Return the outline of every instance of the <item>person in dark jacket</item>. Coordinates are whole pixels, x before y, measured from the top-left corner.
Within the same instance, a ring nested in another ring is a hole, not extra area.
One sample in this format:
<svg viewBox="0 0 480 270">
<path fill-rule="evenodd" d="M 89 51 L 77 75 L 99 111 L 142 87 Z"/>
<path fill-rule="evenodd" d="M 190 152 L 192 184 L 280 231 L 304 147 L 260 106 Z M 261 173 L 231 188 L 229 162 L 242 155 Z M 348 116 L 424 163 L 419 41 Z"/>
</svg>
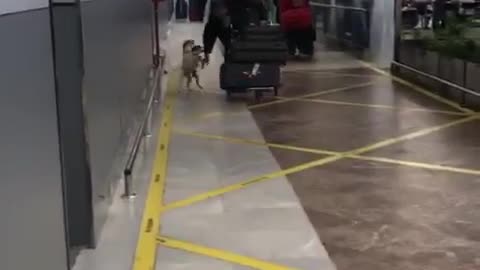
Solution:
<svg viewBox="0 0 480 270">
<path fill-rule="evenodd" d="M 230 44 L 230 40 L 232 36 L 232 29 L 240 31 L 252 20 L 265 20 L 268 18 L 268 14 L 262 0 L 211 0 L 210 13 L 207 23 L 205 25 L 203 35 L 203 40 L 205 55 L 205 61 L 208 63 L 210 55 L 214 47 L 216 40 L 219 39 L 224 47 L 225 51 L 228 51 Z"/>
<path fill-rule="evenodd" d="M 298 50 L 300 54 L 312 57 L 314 53 L 315 30 L 313 26 L 313 17 L 311 8 L 308 0 L 279 0 L 280 10 L 280 23 L 286 34 L 289 52 L 290 56 L 295 56 Z"/>
</svg>

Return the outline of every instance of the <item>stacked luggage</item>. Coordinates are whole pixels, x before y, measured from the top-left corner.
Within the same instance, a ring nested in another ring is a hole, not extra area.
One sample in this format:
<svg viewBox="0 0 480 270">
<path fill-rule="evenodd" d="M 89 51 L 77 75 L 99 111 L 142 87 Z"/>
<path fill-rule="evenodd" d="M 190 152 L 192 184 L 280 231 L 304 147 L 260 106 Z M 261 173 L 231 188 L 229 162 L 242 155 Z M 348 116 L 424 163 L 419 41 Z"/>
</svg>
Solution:
<svg viewBox="0 0 480 270">
<path fill-rule="evenodd" d="M 228 96 L 235 92 L 245 92 L 248 90 L 254 90 L 258 98 L 264 90 L 273 90 L 276 96 L 280 81 L 280 66 L 286 64 L 288 53 L 286 41 L 283 33 L 279 25 L 269 24 L 251 24 L 240 31 L 236 36 L 232 37 L 230 48 L 226 53 L 225 61 L 221 67 L 220 74 L 220 80 L 221 88 L 226 91 Z"/>
</svg>

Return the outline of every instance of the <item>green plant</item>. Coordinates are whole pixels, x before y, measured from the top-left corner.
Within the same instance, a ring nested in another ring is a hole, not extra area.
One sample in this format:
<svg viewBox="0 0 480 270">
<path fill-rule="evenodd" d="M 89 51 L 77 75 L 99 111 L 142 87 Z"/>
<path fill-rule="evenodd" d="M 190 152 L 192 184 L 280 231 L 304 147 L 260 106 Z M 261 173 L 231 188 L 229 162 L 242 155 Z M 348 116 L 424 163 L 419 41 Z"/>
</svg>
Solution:
<svg viewBox="0 0 480 270">
<path fill-rule="evenodd" d="M 445 29 L 448 36 L 464 36 L 468 27 L 468 21 L 462 21 L 456 18 L 452 18 L 448 20 L 447 21 Z"/>
<path fill-rule="evenodd" d="M 422 39 L 423 46 L 428 50 L 436 51 L 442 54 L 457 58 L 472 60 L 472 57 L 476 59 L 479 54 L 477 45 L 474 40 L 470 39 L 465 36 L 470 25 L 470 21 L 461 21 L 457 19 L 448 20 L 444 29 L 435 31 L 434 37 L 426 37 Z"/>
</svg>

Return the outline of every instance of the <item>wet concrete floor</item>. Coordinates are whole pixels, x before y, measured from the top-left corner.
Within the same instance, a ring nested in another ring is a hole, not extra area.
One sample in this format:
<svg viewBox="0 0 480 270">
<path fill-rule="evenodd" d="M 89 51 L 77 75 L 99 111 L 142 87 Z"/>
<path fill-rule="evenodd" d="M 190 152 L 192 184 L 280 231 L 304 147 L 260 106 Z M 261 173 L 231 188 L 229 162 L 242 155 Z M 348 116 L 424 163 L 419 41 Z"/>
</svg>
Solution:
<svg viewBox="0 0 480 270">
<path fill-rule="evenodd" d="M 309 218 L 332 259 L 340 270 L 467 270 L 480 269 L 480 175 L 480 166 L 477 158 L 480 154 L 480 123 L 477 119 L 427 132 L 415 138 L 396 141 L 389 139 L 443 125 L 468 117 L 461 112 L 367 69 L 355 68 L 329 71 L 285 72 L 280 95 L 285 102 L 275 102 L 267 97 L 264 106 L 253 105 L 250 110 L 267 142 L 317 149 L 344 152 L 380 142 L 388 142 L 383 146 L 361 154 L 370 157 L 387 158 L 394 161 L 389 163 L 351 158 L 346 158 L 288 176 L 289 180 L 298 196 Z M 270 148 L 282 169 L 314 158 L 312 153 L 280 151 Z M 450 169 L 438 169 L 438 165 L 464 168 L 461 173 Z M 423 167 L 416 166 L 420 162 Z"/>
</svg>

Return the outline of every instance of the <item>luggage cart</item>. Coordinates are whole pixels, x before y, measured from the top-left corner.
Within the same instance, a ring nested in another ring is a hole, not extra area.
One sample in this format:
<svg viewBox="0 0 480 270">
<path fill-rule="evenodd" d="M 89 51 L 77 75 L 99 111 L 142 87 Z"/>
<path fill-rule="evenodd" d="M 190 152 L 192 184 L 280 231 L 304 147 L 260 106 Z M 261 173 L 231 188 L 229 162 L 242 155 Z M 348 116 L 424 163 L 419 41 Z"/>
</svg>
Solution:
<svg viewBox="0 0 480 270">
<path fill-rule="evenodd" d="M 243 93 L 254 92 L 256 102 L 260 100 L 265 92 L 273 92 L 273 96 L 277 96 L 280 85 L 281 78 L 279 65 L 270 63 L 266 64 L 257 63 L 253 64 L 243 63 L 232 63 L 226 62 L 221 66 L 220 73 L 220 84 L 222 89 L 226 92 L 227 100 L 230 100 L 233 94 L 238 93 Z"/>
<path fill-rule="evenodd" d="M 242 93 L 253 92 L 256 102 L 260 100 L 265 92 L 273 92 L 274 97 L 278 95 L 278 90 L 280 86 L 281 77 L 280 67 L 286 64 L 288 56 L 288 51 L 286 41 L 283 33 L 279 25 L 264 22 L 260 24 L 251 24 L 240 32 L 233 31 L 232 40 L 230 48 L 225 55 L 225 62 L 222 64 L 220 72 L 220 88 L 226 91 L 227 100 L 230 100 L 233 94 Z"/>
</svg>

